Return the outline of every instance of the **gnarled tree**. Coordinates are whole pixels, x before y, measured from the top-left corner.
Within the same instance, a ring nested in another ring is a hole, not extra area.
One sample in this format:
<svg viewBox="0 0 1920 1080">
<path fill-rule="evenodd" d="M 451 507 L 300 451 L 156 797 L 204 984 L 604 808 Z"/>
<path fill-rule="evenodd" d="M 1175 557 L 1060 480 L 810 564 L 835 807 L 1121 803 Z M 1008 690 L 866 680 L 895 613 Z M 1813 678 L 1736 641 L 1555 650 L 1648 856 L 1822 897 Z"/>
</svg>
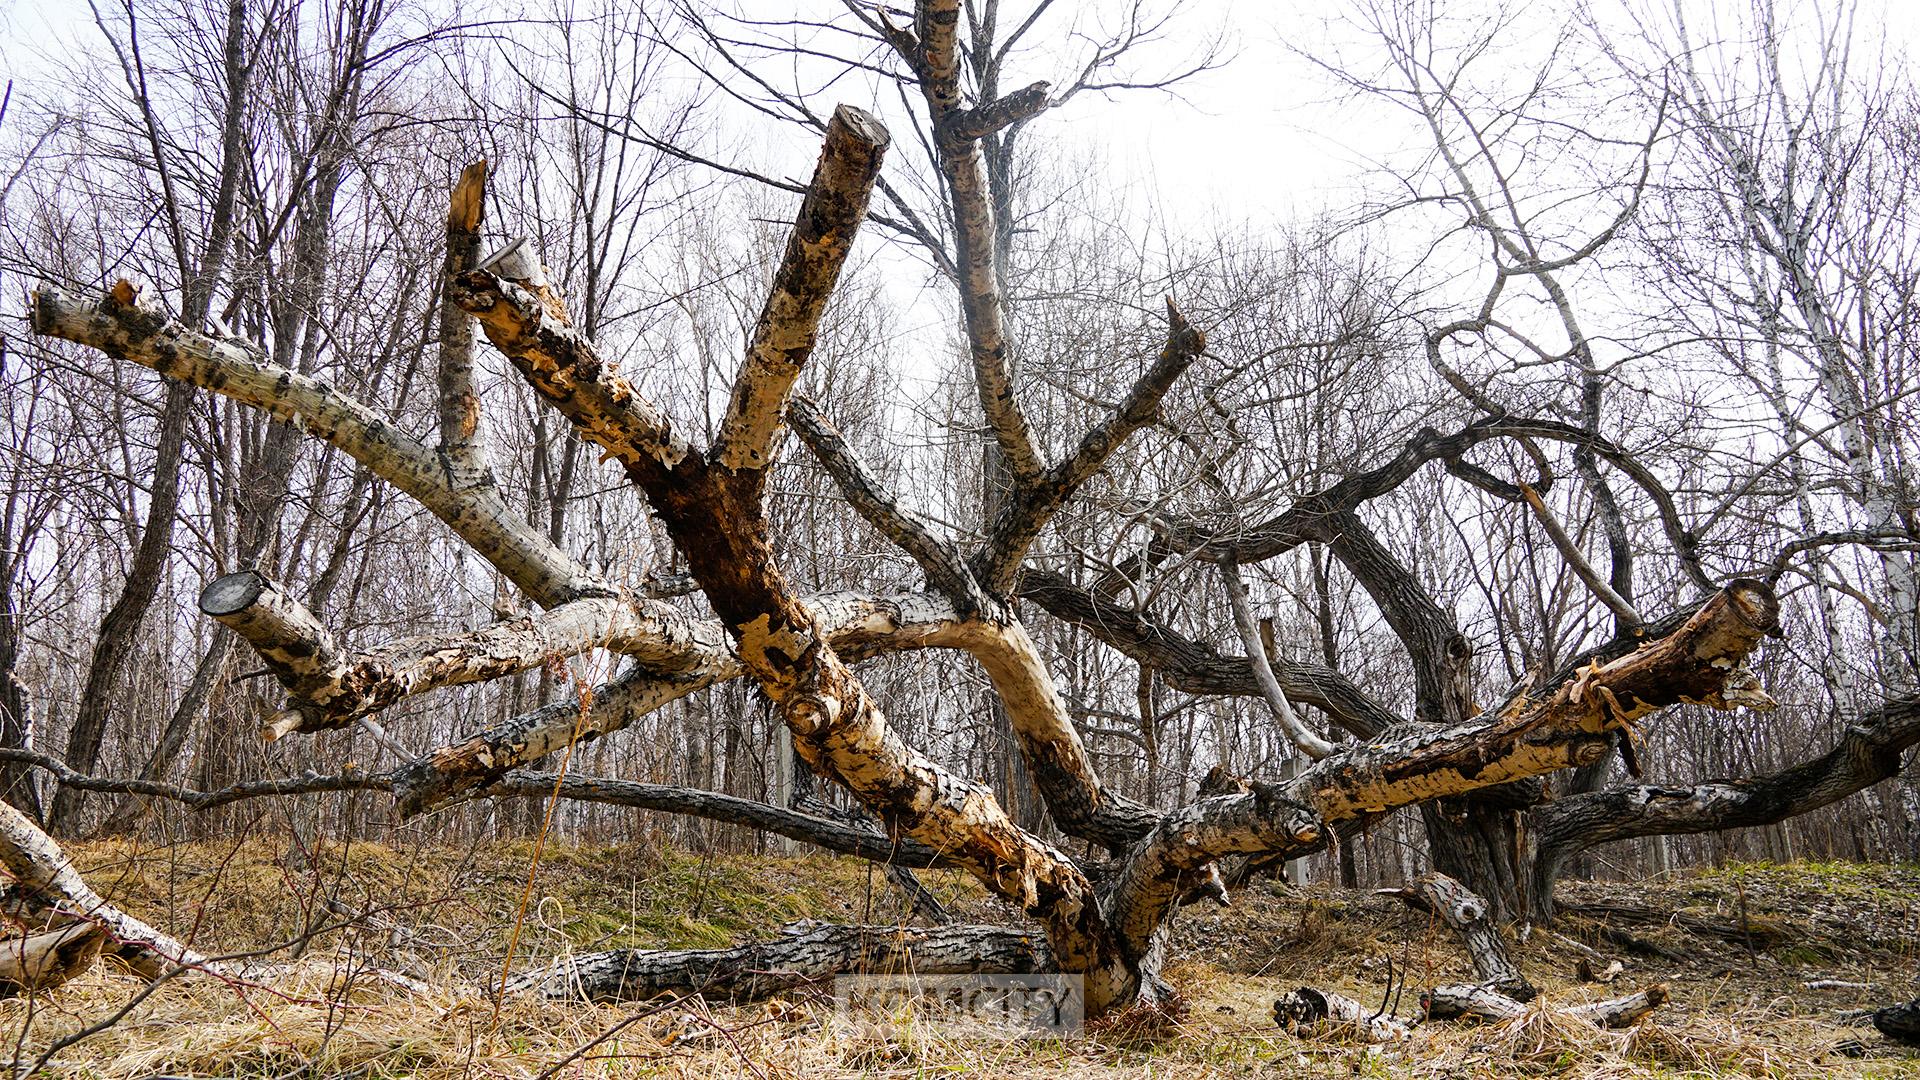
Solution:
<svg viewBox="0 0 1920 1080">
<path fill-rule="evenodd" d="M 1027 564 L 1037 540 L 1125 445 L 1160 418 L 1166 396 L 1207 351 L 1207 335 L 1169 301 L 1163 346 L 1097 420 L 1050 455 L 1025 412 L 1002 323 L 996 212 L 978 143 L 1048 107 L 1044 85 L 998 97 L 970 97 L 961 75 L 960 0 L 921 0 L 909 27 L 873 10 L 871 26 L 924 99 L 953 242 L 946 268 L 959 294 L 980 409 L 1008 476 L 971 543 L 914 514 L 860 459 L 820 409 L 795 393 L 879 180 L 891 137 L 874 115 L 843 105 L 824 124 L 822 149 L 712 437 L 701 446 L 693 419 L 671 415 L 601 353 L 524 241 L 477 260 L 484 166 L 469 168 L 454 191 L 447 227 L 437 439 L 424 442 L 328 382 L 272 363 L 246 338 L 177 318 L 126 282 L 96 294 L 44 287 L 33 298 L 32 327 L 247 405 L 328 445 L 420 503 L 541 611 L 470 632 L 410 638 L 353 653 L 290 588 L 249 570 L 211 582 L 200 607 L 251 645 L 288 694 L 265 734 L 279 738 L 374 720 L 381 709 L 436 688 L 514 676 L 598 648 L 626 656 L 629 669 L 602 687 L 435 750 L 385 776 L 340 778 L 341 786 L 386 786 L 411 813 L 475 792 L 522 795 L 546 782 L 519 770 L 558 748 L 611 733 L 667 702 L 726 680 L 749 679 L 773 704 L 799 758 L 863 806 L 880 831 L 800 810 L 574 777 L 564 794 L 745 822 L 866 858 L 963 869 L 1031 918 L 1039 932 L 954 925 L 895 938 L 865 926 L 816 927 L 794 938 L 724 954 L 583 956 L 517 985 L 610 998 L 699 985 L 750 994 L 783 984 L 767 966 L 806 976 L 890 964 L 926 971 L 1054 969 L 1083 976 L 1094 1013 L 1159 994 L 1160 942 L 1179 906 L 1227 887 L 1217 867 L 1255 868 L 1306 854 L 1401 807 L 1511 805 L 1536 801 L 1538 777 L 1604 760 L 1649 714 L 1682 701 L 1719 710 L 1769 705 L 1745 661 L 1766 636 L 1780 634 L 1780 606 L 1767 580 L 1708 581 L 1697 600 L 1606 649 L 1479 708 L 1466 636 L 1359 511 L 1436 462 L 1496 490 L 1523 490 L 1465 459 L 1480 444 L 1561 442 L 1637 476 L 1632 459 L 1588 426 L 1493 413 L 1448 434 L 1425 432 L 1397 454 L 1228 537 L 1166 517 L 1134 568 L 1178 557 L 1216 566 L 1253 660 L 1224 657 L 1113 601 L 1118 583 L 1083 584 Z M 1277 783 L 1255 779 L 1174 807 L 1143 805 L 1106 784 L 1019 606 L 1026 599 L 1151 663 L 1169 684 L 1263 696 L 1311 764 Z M 469 317 L 537 398 L 646 498 L 705 601 L 693 611 L 595 573 L 504 504 L 476 435 L 481 409 Z M 1241 594 L 1237 567 L 1310 543 L 1323 545 L 1353 572 L 1412 657 L 1414 718 L 1402 721 L 1328 666 L 1272 657 Z M 958 649 L 989 679 L 1052 823 L 1082 854 L 1017 821 L 984 785 L 908 742 L 872 692 L 855 665 L 880 653 Z M 778 556 L 766 502 L 788 428 L 797 433 L 855 511 L 921 569 L 926 589 L 901 596 L 808 591 Z M 1334 745 L 1291 712 L 1291 702 L 1313 702 L 1357 737 Z M 1436 837 L 1462 811 L 1430 814 Z"/>
</svg>

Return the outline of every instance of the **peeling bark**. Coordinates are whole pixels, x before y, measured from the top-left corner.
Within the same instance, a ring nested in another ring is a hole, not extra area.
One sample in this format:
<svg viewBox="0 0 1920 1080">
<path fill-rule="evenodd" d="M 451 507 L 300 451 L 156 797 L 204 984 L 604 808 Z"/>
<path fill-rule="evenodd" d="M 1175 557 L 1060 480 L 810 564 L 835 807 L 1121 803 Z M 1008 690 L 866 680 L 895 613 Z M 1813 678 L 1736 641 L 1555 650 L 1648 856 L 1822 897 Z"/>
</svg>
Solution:
<svg viewBox="0 0 1920 1080">
<path fill-rule="evenodd" d="M 655 710 L 696 691 L 749 674 L 741 661 L 728 650 L 706 664 L 678 674 L 664 675 L 639 667 L 595 688 L 584 711 L 578 701 L 562 701 L 520 716 L 435 750 L 403 767 L 394 786 L 399 812 L 405 817 L 423 812 L 578 741 L 588 741 L 622 729 Z M 879 598 L 855 593 L 831 593 L 800 602 L 826 630 L 828 640 L 843 657 L 855 661 L 884 652 L 927 647 L 970 648 L 987 630 L 963 617 L 948 601 L 926 594 Z"/>
<path fill-rule="evenodd" d="M 342 651 L 315 616 L 274 582 L 251 570 L 216 579 L 202 594 L 201 609 L 246 639 L 290 692 L 288 707 L 262 733 L 268 738 L 345 726 L 411 695 L 437 688 L 500 678 L 537 668 L 557 657 L 570 657 L 598 648 L 625 654 L 657 674 L 668 677 L 728 663 L 726 641 L 718 627 L 695 620 L 663 602 L 633 596 L 584 598 L 470 633 L 407 638 L 352 655 Z"/>
<path fill-rule="evenodd" d="M 1212 859 L 1231 854 L 1298 855 L 1318 849 L 1331 826 L 1442 797 L 1465 793 L 1577 765 L 1610 751 L 1614 731 L 1662 707 L 1684 701 L 1724 709 L 1771 704 L 1741 664 L 1763 636 L 1778 631 L 1778 601 L 1766 583 L 1741 579 L 1710 599 L 1676 632 L 1609 663 L 1592 667 L 1536 698 L 1517 698 L 1487 721 L 1385 733 L 1371 742 L 1341 749 L 1282 786 L 1256 785 L 1250 793 L 1215 796 L 1168 815 L 1137 849 L 1114 883 L 1110 906 L 1117 931 L 1130 946 L 1139 946 Z"/>
<path fill-rule="evenodd" d="M 1416 910 L 1435 915 L 1463 937 L 1480 985 L 1518 1002 L 1530 1001 L 1537 993 L 1510 958 L 1498 927 L 1491 918 L 1488 903 L 1445 874 L 1429 874 L 1406 888 L 1380 890 L 1381 894 L 1395 896 Z"/>
<path fill-rule="evenodd" d="M 1294 1034 L 1318 1038 L 1347 1035 L 1372 1043 L 1386 1044 L 1403 1042 L 1411 1037 L 1412 1031 L 1407 1025 L 1380 1010 L 1373 1010 L 1346 996 L 1309 987 L 1302 987 L 1275 1000 L 1273 1012 L 1276 1023 Z"/>
<path fill-rule="evenodd" d="M 826 130 L 820 158 L 752 338 L 721 426 L 721 437 L 709 457 L 726 471 L 763 477 L 777 448 L 776 438 L 790 393 L 814 346 L 816 329 L 863 217 L 890 138 L 884 126 L 863 111 L 844 106 L 836 109 Z"/>
</svg>

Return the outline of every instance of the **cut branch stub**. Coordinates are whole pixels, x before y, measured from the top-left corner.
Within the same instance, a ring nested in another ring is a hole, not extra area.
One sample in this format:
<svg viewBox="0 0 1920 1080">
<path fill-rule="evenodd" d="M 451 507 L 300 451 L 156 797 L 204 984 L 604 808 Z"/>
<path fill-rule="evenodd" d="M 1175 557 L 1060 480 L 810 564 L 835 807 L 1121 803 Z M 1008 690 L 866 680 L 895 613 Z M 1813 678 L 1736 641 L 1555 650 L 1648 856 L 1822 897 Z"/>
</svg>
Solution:
<svg viewBox="0 0 1920 1080">
<path fill-rule="evenodd" d="M 307 607 L 268 578 L 250 569 L 218 578 L 204 589 L 199 602 L 202 612 L 225 625 L 249 643 L 274 672 L 291 695 L 290 707 L 265 726 L 262 735 L 270 741 L 302 728 L 305 723 L 322 718 L 325 711 L 314 698 L 338 683 L 345 669 L 345 657 L 331 635 Z"/>
</svg>

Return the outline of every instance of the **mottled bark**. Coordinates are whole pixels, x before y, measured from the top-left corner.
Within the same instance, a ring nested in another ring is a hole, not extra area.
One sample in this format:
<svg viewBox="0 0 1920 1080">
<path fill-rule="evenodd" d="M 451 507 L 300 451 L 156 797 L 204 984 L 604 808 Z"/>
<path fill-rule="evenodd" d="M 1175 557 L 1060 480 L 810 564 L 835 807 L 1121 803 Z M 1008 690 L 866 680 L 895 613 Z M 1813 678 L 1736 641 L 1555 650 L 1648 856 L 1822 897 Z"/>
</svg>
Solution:
<svg viewBox="0 0 1920 1080">
<path fill-rule="evenodd" d="M 622 729 L 665 704 L 724 681 L 745 676 L 748 669 L 729 651 L 711 662 L 680 673 L 662 675 L 638 666 L 594 690 L 584 711 L 577 700 L 559 702 L 525 714 L 442 747 L 403 767 L 394 787 L 402 815 L 417 814 L 477 788 L 519 766 L 529 764 L 576 741 L 588 741 Z M 852 593 L 832 593 L 808 598 L 801 603 L 826 630 L 828 640 L 842 657 L 854 661 L 885 652 L 928 647 L 968 648 L 988 629 L 963 617 L 947 600 L 925 594 L 881 598 Z"/>
<path fill-rule="evenodd" d="M 262 731 L 267 738 L 341 727 L 414 694 L 437 688 L 502 678 L 540 667 L 553 659 L 604 649 L 630 656 L 649 671 L 668 677 L 727 665 L 725 637 L 716 626 L 692 619 L 666 603 L 633 596 L 583 598 L 466 634 L 420 636 L 397 641 L 356 654 L 343 652 L 312 613 L 274 582 L 251 570 L 219 578 L 202 593 L 201 609 L 247 640 L 289 691 L 287 708 Z"/>
<path fill-rule="evenodd" d="M 766 997 L 849 973 L 877 973 L 931 975 L 1025 973 L 1050 970 L 1052 961 L 1038 936 L 997 927 L 960 925 L 921 929 L 886 926 L 807 926 L 786 937 L 727 949 L 662 951 L 622 950 L 569 957 L 548 968 L 519 976 L 506 983 L 507 992 L 528 992 L 555 999 L 605 1001 L 644 1000 L 663 994 L 699 994 L 738 1001 Z"/>
<path fill-rule="evenodd" d="M 84 298 L 75 297 L 49 286 L 34 292 L 30 319 L 36 332 L 94 347 L 112 356 L 146 366 L 179 383 L 210 390 L 256 408 L 342 450 L 379 477 L 413 497 L 455 531 L 471 548 L 540 604 L 549 606 L 584 596 L 613 594 L 611 587 L 591 576 L 503 503 L 492 488 L 460 488 L 450 482 L 437 454 L 390 424 L 384 416 L 323 381 L 266 362 L 258 346 L 240 337 L 199 332 L 139 301 L 132 289 Z"/>
<path fill-rule="evenodd" d="M 1430 874 L 1404 888 L 1381 890 L 1382 894 L 1395 896 L 1415 909 L 1436 916 L 1463 938 L 1479 985 L 1519 1002 L 1531 1000 L 1537 993 L 1510 958 L 1499 928 L 1492 918 L 1488 903 L 1445 874 Z"/>
<path fill-rule="evenodd" d="M 1614 734 L 1627 724 L 1670 704 L 1690 702 L 1720 709 L 1771 704 L 1742 664 L 1763 636 L 1778 632 L 1778 600 L 1764 582 L 1741 580 L 1710 599 L 1680 630 L 1610 663 L 1592 667 L 1534 697 L 1518 698 L 1490 717 L 1452 726 L 1419 726 L 1341 750 L 1282 786 L 1255 785 L 1251 792 L 1209 798 L 1168 815 L 1118 874 L 1110 901 L 1111 917 L 1124 942 L 1137 944 L 1160 923 L 1177 898 L 1193 886 L 1211 860 L 1230 854 L 1295 855 L 1324 845 L 1327 830 L 1340 822 L 1373 817 L 1392 809 L 1487 788 L 1581 764 L 1609 751 Z"/>
</svg>

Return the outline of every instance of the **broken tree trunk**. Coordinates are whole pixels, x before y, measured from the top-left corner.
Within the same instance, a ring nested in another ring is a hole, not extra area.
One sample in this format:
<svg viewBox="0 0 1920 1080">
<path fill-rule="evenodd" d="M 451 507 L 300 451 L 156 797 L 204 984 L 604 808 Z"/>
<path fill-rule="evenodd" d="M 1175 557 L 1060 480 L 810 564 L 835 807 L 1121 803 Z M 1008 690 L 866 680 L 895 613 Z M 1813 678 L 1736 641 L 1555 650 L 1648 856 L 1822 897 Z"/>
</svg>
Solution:
<svg viewBox="0 0 1920 1080">
<path fill-rule="evenodd" d="M 1347 1036 L 1374 1043 L 1397 1043 L 1410 1038 L 1411 1030 L 1406 1024 L 1380 1010 L 1370 1010 L 1355 1000 L 1336 993 L 1308 987 L 1303 987 L 1276 1000 L 1273 1010 L 1275 1022 L 1293 1034 L 1319 1038 Z"/>
<path fill-rule="evenodd" d="M 82 974 L 92 966 L 110 937 L 105 924 L 95 922 L 78 921 L 52 930 L 0 941 L 0 998 L 48 990 Z"/>
<path fill-rule="evenodd" d="M 1438 917 L 1463 938 L 1480 985 L 1519 1002 L 1529 1001 L 1537 993 L 1510 958 L 1499 928 L 1493 921 L 1487 902 L 1447 875 L 1435 873 L 1421 878 L 1409 887 L 1378 890 L 1381 895 L 1394 896 L 1416 910 Z"/>
</svg>

